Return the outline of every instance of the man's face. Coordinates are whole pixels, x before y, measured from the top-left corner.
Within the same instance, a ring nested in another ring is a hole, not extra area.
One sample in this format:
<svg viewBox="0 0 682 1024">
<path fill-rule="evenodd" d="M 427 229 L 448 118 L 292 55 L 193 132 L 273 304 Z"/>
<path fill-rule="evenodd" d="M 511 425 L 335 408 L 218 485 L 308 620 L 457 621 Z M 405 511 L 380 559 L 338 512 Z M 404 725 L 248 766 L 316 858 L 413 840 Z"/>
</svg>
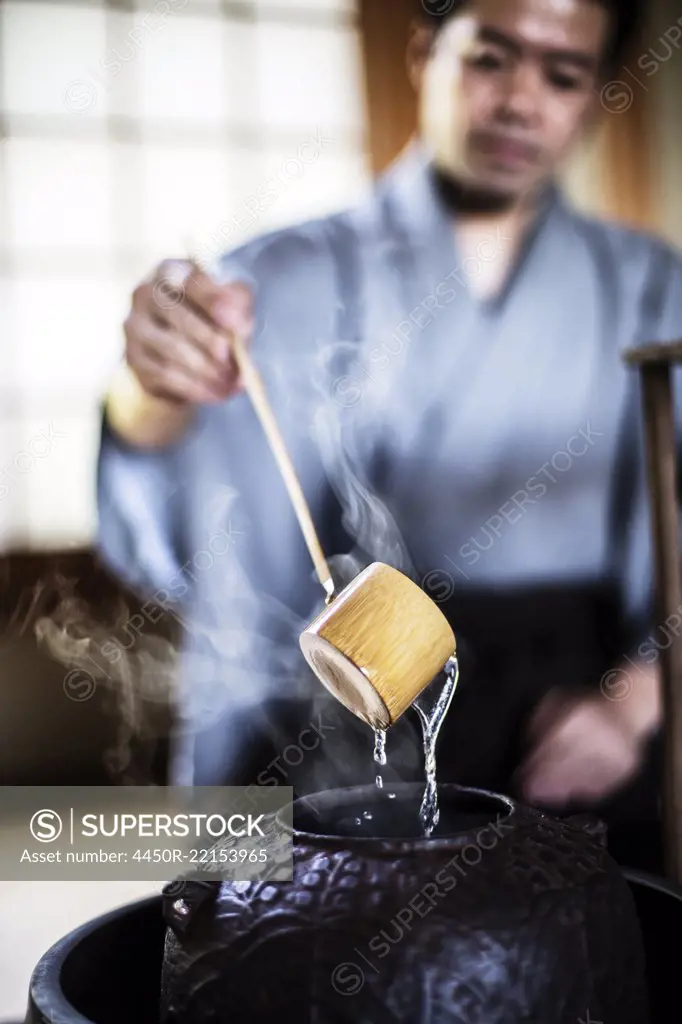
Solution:
<svg viewBox="0 0 682 1024">
<path fill-rule="evenodd" d="M 485 191 L 514 198 L 527 194 L 554 172 L 582 131 L 594 105 L 604 49 L 611 26 L 605 6 L 591 0 L 474 0 L 446 23 L 422 61 L 412 66 L 420 89 L 421 129 L 425 142 L 431 146 L 440 164 L 461 182 Z"/>
</svg>

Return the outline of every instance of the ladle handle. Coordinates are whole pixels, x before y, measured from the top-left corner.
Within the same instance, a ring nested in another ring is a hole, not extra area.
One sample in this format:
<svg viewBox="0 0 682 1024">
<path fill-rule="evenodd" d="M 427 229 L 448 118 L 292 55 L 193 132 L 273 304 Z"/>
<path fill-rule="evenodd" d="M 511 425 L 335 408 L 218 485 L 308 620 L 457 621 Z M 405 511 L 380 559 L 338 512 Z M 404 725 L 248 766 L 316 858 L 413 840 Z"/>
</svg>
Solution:
<svg viewBox="0 0 682 1024">
<path fill-rule="evenodd" d="M 327 603 L 334 596 L 334 583 L 312 519 L 311 513 L 266 393 L 262 379 L 249 354 L 243 339 L 232 331 L 229 336 L 232 352 L 247 393 L 261 424 L 285 485 L 319 580 L 327 595 Z"/>
</svg>

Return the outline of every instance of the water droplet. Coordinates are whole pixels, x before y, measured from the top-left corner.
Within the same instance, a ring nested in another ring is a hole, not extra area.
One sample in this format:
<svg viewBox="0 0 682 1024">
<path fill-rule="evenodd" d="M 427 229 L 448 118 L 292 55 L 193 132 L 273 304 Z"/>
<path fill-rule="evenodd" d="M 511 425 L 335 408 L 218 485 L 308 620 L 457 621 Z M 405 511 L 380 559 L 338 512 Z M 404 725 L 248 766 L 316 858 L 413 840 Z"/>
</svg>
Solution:
<svg viewBox="0 0 682 1024">
<path fill-rule="evenodd" d="M 386 731 L 375 729 L 374 732 L 375 741 L 373 754 L 375 763 L 382 765 L 387 764 L 386 749 Z M 383 779 L 380 773 L 377 773 L 375 778 L 377 788 L 383 788 Z"/>
<path fill-rule="evenodd" d="M 381 765 L 386 765 L 387 761 L 386 754 L 386 731 L 375 729 L 374 732 L 375 739 L 374 754 L 374 758 L 375 762 Z"/>
</svg>

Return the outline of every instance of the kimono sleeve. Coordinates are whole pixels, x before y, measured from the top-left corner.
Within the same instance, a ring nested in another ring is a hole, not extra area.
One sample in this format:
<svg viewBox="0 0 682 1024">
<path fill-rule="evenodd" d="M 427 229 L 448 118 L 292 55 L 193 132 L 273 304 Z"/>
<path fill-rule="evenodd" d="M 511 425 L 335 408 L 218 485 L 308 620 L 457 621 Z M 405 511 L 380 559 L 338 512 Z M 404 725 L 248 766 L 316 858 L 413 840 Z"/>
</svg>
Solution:
<svg viewBox="0 0 682 1024">
<path fill-rule="evenodd" d="M 182 470 L 181 445 L 159 451 L 138 450 L 126 444 L 111 430 L 103 411 L 97 470 L 97 496 L 98 514 L 97 547 L 102 559 L 119 579 L 138 594 L 149 596 L 168 585 L 179 572 L 183 561 L 183 551 L 181 494 Z"/>
<path fill-rule="evenodd" d="M 195 474 L 200 471 L 196 460 L 191 457 L 192 443 L 202 424 L 202 409 L 198 408 L 194 425 L 178 443 L 159 450 L 138 449 L 125 443 L 110 428 L 103 410 L 97 466 L 96 492 L 98 513 L 96 546 L 104 562 L 120 580 L 138 594 L 150 596 L 163 589 L 166 600 L 172 583 L 181 571 L 191 545 L 186 533 L 186 494 L 196 483 Z M 235 256 L 226 256 L 220 261 L 217 279 L 249 280 L 249 275 L 245 265 Z"/>
</svg>

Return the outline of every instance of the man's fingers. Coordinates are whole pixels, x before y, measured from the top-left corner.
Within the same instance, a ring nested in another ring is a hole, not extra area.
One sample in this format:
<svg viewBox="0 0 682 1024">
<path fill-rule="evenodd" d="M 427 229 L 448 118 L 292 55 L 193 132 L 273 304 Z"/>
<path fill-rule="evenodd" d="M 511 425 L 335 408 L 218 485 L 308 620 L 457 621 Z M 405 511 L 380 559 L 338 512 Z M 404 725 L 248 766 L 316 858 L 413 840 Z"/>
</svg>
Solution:
<svg viewBox="0 0 682 1024">
<path fill-rule="evenodd" d="M 219 285 L 196 266 L 191 266 L 183 284 L 184 300 L 220 328 L 237 332 L 243 337 L 249 337 L 253 329 L 253 305 L 251 291 L 246 285 L 238 282 L 233 284 Z"/>
<path fill-rule="evenodd" d="M 197 266 L 188 261 L 168 260 L 159 265 L 153 277 L 141 283 L 133 292 L 133 309 L 152 311 L 165 320 L 178 315 L 178 310 L 182 308 L 199 316 L 215 330 L 236 331 L 242 337 L 248 339 L 253 331 L 253 296 L 249 287 L 243 283 L 219 284 Z"/>
<path fill-rule="evenodd" d="M 170 368 L 190 374 L 195 381 L 205 387 L 211 388 L 222 394 L 226 394 L 234 387 L 237 376 L 236 365 L 229 359 L 223 366 L 215 362 L 193 342 L 177 332 L 164 332 L 168 338 L 171 333 L 172 341 L 160 355 L 161 360 Z"/>
<path fill-rule="evenodd" d="M 560 690 L 552 690 L 543 697 L 534 710 L 527 727 L 526 735 L 529 742 L 536 742 L 557 722 L 568 704 L 568 700 Z"/>
<path fill-rule="evenodd" d="M 565 754 L 562 758 L 544 753 L 522 767 L 519 773 L 519 777 L 522 791 L 525 798 L 533 802 L 547 803 L 556 800 L 566 799 L 570 794 L 573 782 L 570 771 L 570 754 Z"/>
<path fill-rule="evenodd" d="M 140 355 L 138 358 L 136 371 L 148 393 L 155 397 L 195 404 L 208 404 L 222 401 L 224 396 L 210 388 L 199 383 L 188 373 L 180 368 L 170 366 L 150 356 Z"/>
<path fill-rule="evenodd" d="M 160 313 L 165 313 L 182 304 L 185 299 L 187 279 L 192 269 L 189 261 L 177 260 L 166 260 L 161 263 L 154 273 L 152 279 L 142 284 L 149 284 L 151 288 L 151 300 Z"/>
<path fill-rule="evenodd" d="M 562 743 L 561 737 L 549 736 L 536 746 L 518 769 L 517 774 L 523 785 L 530 781 L 539 777 L 545 773 L 551 765 L 552 761 L 564 761 L 570 752 L 570 747 Z"/>
<path fill-rule="evenodd" d="M 147 378 L 143 383 L 150 384 L 156 388 L 164 386 L 164 378 L 172 383 L 172 390 L 188 401 L 198 400 L 194 396 L 201 394 L 201 401 L 215 400 L 226 397 L 235 387 L 236 375 L 229 363 L 221 368 L 199 348 L 172 330 L 155 326 L 150 320 L 136 332 L 136 366 L 140 374 Z"/>
<path fill-rule="evenodd" d="M 614 774 L 608 766 L 597 763 L 591 758 L 581 762 L 576 760 L 574 752 L 568 749 L 561 751 L 548 751 L 525 767 L 520 774 L 521 790 L 524 798 L 530 802 L 547 806 L 564 804 L 570 801 L 585 799 L 589 800 L 599 798 L 614 782 Z"/>
<path fill-rule="evenodd" d="M 221 288 L 215 281 L 196 264 L 188 263 L 182 283 L 182 287 L 184 299 L 198 309 L 210 320 L 214 319 L 212 315 L 213 307 L 220 299 Z M 174 280 L 172 273 L 170 280 Z"/>
<path fill-rule="evenodd" d="M 154 293 L 154 287 L 149 281 L 139 286 L 133 294 L 133 306 L 131 315 L 126 323 L 129 333 L 134 334 L 146 329 L 149 321 L 162 330 L 172 329 L 176 336 L 181 336 L 196 346 L 222 375 L 229 370 L 229 376 L 235 377 L 237 372 L 236 366 L 230 354 L 230 338 L 227 332 L 220 330 L 197 309 L 190 306 L 187 301 L 173 305 L 158 302 L 158 292 Z M 166 337 L 165 344 L 171 345 L 170 337 Z"/>
<path fill-rule="evenodd" d="M 213 306 L 213 311 L 212 315 L 215 322 L 225 329 L 234 331 L 244 339 L 250 339 L 254 329 L 253 306 L 253 296 L 251 290 L 243 283 L 238 282 L 222 286 L 219 297 Z"/>
<path fill-rule="evenodd" d="M 535 748 L 517 772 L 518 783 L 525 799 L 542 804 L 563 803 L 569 800 L 592 800 L 604 798 L 627 781 L 636 770 L 639 762 L 636 748 L 623 740 L 621 734 L 608 722 L 596 717 L 581 720 L 579 716 L 572 716 L 564 723 L 551 729 Z"/>
<path fill-rule="evenodd" d="M 219 285 L 191 261 L 171 260 L 161 264 L 150 278 L 140 284 L 134 291 L 131 311 L 124 325 L 128 361 L 138 374 L 144 387 L 152 394 L 172 396 L 187 402 L 205 402 L 225 399 L 243 389 L 231 350 L 231 336 L 237 334 L 245 342 L 249 342 L 253 329 L 252 295 L 247 285 Z"/>
<path fill-rule="evenodd" d="M 125 325 L 126 334 L 137 358 L 139 353 L 162 365 L 174 366 L 186 372 L 191 372 L 201 385 L 221 387 L 233 382 L 235 376 L 234 369 L 229 362 L 222 365 L 215 360 L 203 349 L 172 327 L 162 326 L 150 317 L 142 313 L 131 315 Z"/>
<path fill-rule="evenodd" d="M 187 339 L 192 343 L 222 372 L 231 365 L 232 374 L 236 375 L 236 367 L 233 362 L 230 352 L 230 339 L 226 332 L 216 329 L 215 325 L 197 311 L 187 305 L 183 304 L 169 311 L 165 317 L 165 322 L 174 329 L 177 334 Z"/>
</svg>

